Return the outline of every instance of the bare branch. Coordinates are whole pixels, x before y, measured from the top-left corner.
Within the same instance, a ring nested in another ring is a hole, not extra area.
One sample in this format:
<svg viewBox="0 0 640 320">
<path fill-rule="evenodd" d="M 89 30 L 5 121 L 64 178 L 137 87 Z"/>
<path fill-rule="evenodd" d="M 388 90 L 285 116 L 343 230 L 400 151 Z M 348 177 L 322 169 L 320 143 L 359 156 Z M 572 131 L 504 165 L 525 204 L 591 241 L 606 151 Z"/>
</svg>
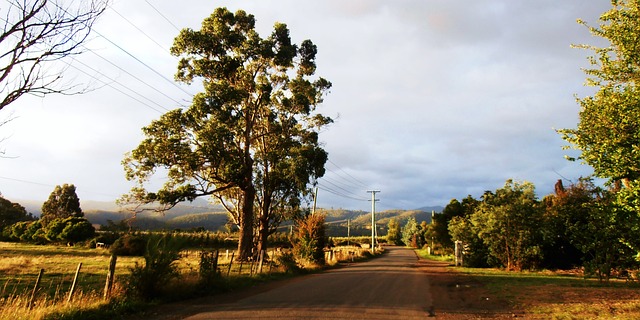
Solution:
<svg viewBox="0 0 640 320">
<path fill-rule="evenodd" d="M 54 62 L 79 54 L 83 52 L 83 44 L 90 34 L 95 21 L 104 11 L 108 4 L 108 0 L 75 1 L 51 0 L 7 0 L 7 10 L 4 16 L 0 17 L 3 27 L 0 37 L 0 110 L 27 93 L 41 96 L 54 93 L 65 94 L 75 94 L 83 91 L 74 91 L 76 86 L 60 83 L 66 68 L 54 68 Z"/>
</svg>

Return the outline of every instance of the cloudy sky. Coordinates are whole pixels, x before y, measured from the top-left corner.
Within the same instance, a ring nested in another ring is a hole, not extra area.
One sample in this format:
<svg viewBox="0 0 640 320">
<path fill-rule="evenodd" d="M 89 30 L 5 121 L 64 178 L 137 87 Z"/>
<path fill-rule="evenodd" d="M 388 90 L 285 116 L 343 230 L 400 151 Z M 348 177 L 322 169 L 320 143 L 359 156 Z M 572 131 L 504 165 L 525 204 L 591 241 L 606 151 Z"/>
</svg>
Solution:
<svg viewBox="0 0 640 320">
<path fill-rule="evenodd" d="M 258 32 L 266 38 L 276 21 L 286 23 L 296 44 L 309 38 L 318 46 L 317 73 L 334 83 L 320 110 L 337 121 L 320 134 L 330 159 L 325 178 L 320 180 L 318 202 L 319 206 L 367 210 L 370 206 L 368 190 L 379 190 L 377 210 L 445 205 L 453 198 L 478 197 L 486 190 L 496 190 L 509 178 L 535 183 L 539 197 L 551 193 L 556 179 L 565 179 L 565 184 L 592 173 L 589 167 L 564 160 L 563 141 L 554 129 L 575 127 L 579 108 L 574 99 L 594 92 L 583 86 L 589 51 L 570 48 L 571 44 L 603 44 L 575 20 L 579 18 L 596 25 L 600 14 L 610 8 L 609 0 L 465 1 L 461 0 L 343 1 L 225 1 L 115 0 L 97 24 L 84 54 L 67 63 L 64 80 L 93 90 L 83 95 L 66 96 L 24 97 L 0 112 L 0 119 L 15 118 L 0 128 L 6 158 L 0 158 L 0 191 L 7 199 L 45 200 L 57 184 L 75 183 L 80 200 L 113 201 L 133 186 L 125 180 L 121 163 L 124 153 L 135 148 L 142 138 L 140 129 L 168 110 L 187 105 L 198 88 L 172 83 L 178 60 L 167 52 L 180 28 L 199 29 L 202 20 L 222 5 L 233 11 L 242 9 L 256 16 Z"/>
</svg>

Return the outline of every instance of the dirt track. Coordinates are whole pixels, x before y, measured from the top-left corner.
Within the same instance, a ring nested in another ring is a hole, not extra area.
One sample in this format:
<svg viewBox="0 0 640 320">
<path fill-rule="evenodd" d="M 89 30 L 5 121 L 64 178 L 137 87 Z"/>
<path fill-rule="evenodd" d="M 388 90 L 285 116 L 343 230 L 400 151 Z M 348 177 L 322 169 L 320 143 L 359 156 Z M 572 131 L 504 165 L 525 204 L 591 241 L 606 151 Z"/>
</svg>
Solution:
<svg viewBox="0 0 640 320">
<path fill-rule="evenodd" d="M 321 273 L 272 283 L 222 297 L 209 297 L 161 306 L 145 315 L 144 319 L 347 319 L 421 319 L 431 316 L 444 319 L 512 318 L 513 314 L 507 304 L 491 297 L 478 283 L 463 275 L 451 271 L 446 263 L 418 260 L 413 251 L 405 248 L 387 247 L 387 253 L 382 257 L 366 262 L 358 263 Z"/>
</svg>

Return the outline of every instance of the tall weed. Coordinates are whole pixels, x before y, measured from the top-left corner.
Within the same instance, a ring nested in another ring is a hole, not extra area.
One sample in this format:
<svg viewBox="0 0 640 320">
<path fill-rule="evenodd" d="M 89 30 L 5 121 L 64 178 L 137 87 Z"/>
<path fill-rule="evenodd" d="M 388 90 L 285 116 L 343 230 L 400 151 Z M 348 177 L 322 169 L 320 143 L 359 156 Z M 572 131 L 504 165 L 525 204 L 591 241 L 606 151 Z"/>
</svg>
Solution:
<svg viewBox="0 0 640 320">
<path fill-rule="evenodd" d="M 184 240 L 167 235 L 151 235 L 148 239 L 144 256 L 144 265 L 136 264 L 131 269 L 131 274 L 127 280 L 128 285 L 127 294 L 132 297 L 144 300 L 150 300 L 161 296 L 166 285 L 172 280 L 180 276 L 179 275 L 175 262 L 180 259 L 180 251 L 184 246 Z"/>
</svg>

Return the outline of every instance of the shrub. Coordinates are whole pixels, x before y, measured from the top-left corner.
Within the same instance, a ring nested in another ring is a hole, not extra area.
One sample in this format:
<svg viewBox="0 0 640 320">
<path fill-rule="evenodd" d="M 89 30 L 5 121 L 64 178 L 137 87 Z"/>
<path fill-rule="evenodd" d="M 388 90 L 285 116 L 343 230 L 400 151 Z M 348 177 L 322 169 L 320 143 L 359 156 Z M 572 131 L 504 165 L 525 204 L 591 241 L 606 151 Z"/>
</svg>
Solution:
<svg viewBox="0 0 640 320">
<path fill-rule="evenodd" d="M 75 217 L 71 217 L 64 220 L 65 226 L 61 232 L 58 237 L 62 240 L 70 242 L 78 242 L 86 240 L 92 238 L 95 234 L 95 229 L 92 225 L 87 219 Z"/>
<path fill-rule="evenodd" d="M 126 234 L 116 240 L 110 248 L 111 253 L 122 256 L 141 256 L 145 254 L 146 241 L 145 237 L 141 235 L 131 234 Z"/>
<path fill-rule="evenodd" d="M 297 225 L 298 225 L 296 237 L 294 239 L 294 252 L 296 256 L 311 263 L 324 264 L 325 262 L 324 249 L 326 241 L 325 232 L 325 215 L 315 214 L 317 215 L 310 215 L 302 219 L 298 220 Z"/>
<path fill-rule="evenodd" d="M 87 219 L 76 217 L 70 217 L 66 218 L 56 218 L 50 221 L 49 223 L 43 231 L 43 234 L 46 239 L 51 242 L 64 241 L 73 243 L 83 241 L 92 238 L 95 234 L 95 229 Z"/>
<path fill-rule="evenodd" d="M 127 295 L 131 297 L 148 300 L 161 296 L 166 285 L 173 279 L 179 276 L 176 266 L 174 262 L 180 258 L 179 254 L 184 244 L 184 240 L 168 235 L 151 235 L 148 239 L 144 256 L 145 264 L 140 266 L 137 262 L 131 269 L 131 273 L 127 282 Z"/>
<path fill-rule="evenodd" d="M 200 279 L 200 284 L 205 287 L 212 285 L 218 277 L 219 275 L 217 268 L 218 262 L 218 251 L 200 251 L 199 273 Z"/>
<path fill-rule="evenodd" d="M 298 265 L 296 260 L 295 257 L 292 252 L 285 252 L 276 258 L 276 261 L 279 266 L 280 265 L 285 273 L 300 273 L 301 269 Z"/>
</svg>

